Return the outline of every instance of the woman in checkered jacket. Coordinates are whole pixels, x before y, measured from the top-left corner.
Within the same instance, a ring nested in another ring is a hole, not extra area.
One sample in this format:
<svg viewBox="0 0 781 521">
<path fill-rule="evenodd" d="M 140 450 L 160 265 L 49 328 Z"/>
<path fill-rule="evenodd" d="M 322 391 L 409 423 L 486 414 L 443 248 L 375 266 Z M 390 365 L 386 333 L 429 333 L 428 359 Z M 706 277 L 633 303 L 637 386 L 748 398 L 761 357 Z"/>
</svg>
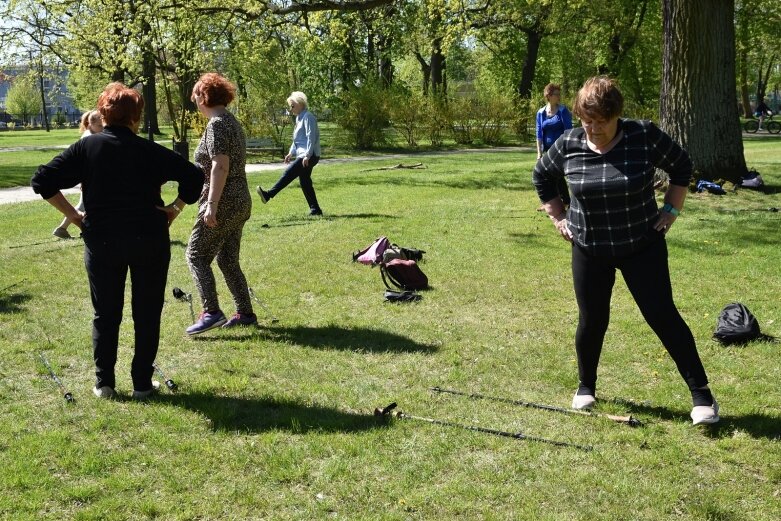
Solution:
<svg viewBox="0 0 781 521">
<path fill-rule="evenodd" d="M 579 387 L 572 401 L 573 408 L 588 409 L 595 404 L 597 368 L 610 315 L 610 303 L 616 270 L 620 270 L 628 288 L 646 320 L 674 360 L 692 395 L 693 405 L 691 415 L 694 425 L 715 423 L 719 420 L 718 405 L 708 387 L 708 379 L 698 354 L 693 336 L 674 304 L 667 259 L 668 253 L 665 238 L 682 210 L 692 172 L 692 164 L 687 153 L 652 122 L 622 119 L 623 97 L 614 80 L 601 76 L 589 79 L 579 91 L 572 110 L 582 121 L 582 127 L 566 131 L 538 161 L 533 174 L 533 181 L 546 212 L 563 238 L 572 243 L 572 269 L 579 316 L 575 340 L 579 372 Z M 670 175 L 670 186 L 661 209 L 657 206 L 654 189 L 654 172 L 657 167 Z M 572 204 L 567 211 L 555 187 L 562 177 L 566 177 Z"/>
</svg>

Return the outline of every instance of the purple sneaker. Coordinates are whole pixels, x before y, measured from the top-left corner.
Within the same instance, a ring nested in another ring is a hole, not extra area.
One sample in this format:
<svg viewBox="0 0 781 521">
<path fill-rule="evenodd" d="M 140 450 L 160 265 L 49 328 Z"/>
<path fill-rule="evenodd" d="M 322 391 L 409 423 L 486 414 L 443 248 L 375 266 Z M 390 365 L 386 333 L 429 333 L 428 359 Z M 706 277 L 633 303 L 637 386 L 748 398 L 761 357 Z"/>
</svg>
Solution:
<svg viewBox="0 0 781 521">
<path fill-rule="evenodd" d="M 191 336 L 197 335 L 221 326 L 226 323 L 226 318 L 222 311 L 213 312 L 203 312 L 200 314 L 197 322 L 186 329 L 186 333 Z"/>
<path fill-rule="evenodd" d="M 235 313 L 221 328 L 230 328 L 236 326 L 250 326 L 257 325 L 258 323 L 257 317 L 254 313 L 250 314 L 240 313 Z"/>
</svg>

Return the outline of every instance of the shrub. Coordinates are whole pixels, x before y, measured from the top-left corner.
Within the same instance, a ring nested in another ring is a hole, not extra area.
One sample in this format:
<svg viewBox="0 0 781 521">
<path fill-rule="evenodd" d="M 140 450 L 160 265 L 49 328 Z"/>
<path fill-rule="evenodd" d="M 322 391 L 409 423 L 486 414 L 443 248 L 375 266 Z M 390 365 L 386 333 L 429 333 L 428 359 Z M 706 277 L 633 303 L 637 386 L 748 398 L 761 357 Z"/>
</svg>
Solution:
<svg viewBox="0 0 781 521">
<path fill-rule="evenodd" d="M 405 89 L 398 88 L 392 94 L 389 109 L 389 115 L 391 124 L 396 131 L 404 136 L 408 146 L 413 147 L 417 147 L 420 139 L 424 133 L 424 119 L 426 118 L 425 101 L 420 95 L 414 94 Z"/>
<path fill-rule="evenodd" d="M 451 117 L 447 104 L 442 100 L 431 97 L 425 107 L 424 126 L 433 147 L 443 146 L 444 138 L 451 127 Z"/>
<path fill-rule="evenodd" d="M 347 143 L 360 149 L 368 149 L 386 142 L 384 130 L 389 124 L 388 91 L 372 82 L 346 91 L 339 97 L 340 106 L 336 112 L 336 119 L 337 123 L 345 133 Z"/>
</svg>

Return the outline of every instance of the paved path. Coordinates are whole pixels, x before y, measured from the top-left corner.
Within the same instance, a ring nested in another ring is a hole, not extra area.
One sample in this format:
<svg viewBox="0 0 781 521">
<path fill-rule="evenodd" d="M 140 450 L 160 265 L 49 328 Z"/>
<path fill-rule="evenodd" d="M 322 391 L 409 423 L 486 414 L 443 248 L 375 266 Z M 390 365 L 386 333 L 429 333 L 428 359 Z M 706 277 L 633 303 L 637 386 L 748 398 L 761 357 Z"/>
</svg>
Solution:
<svg viewBox="0 0 781 521">
<path fill-rule="evenodd" d="M 335 164 L 365 161 L 402 160 L 417 159 L 425 157 L 469 153 L 501 153 L 534 151 L 531 147 L 499 147 L 490 149 L 475 149 L 444 151 L 437 151 L 420 153 L 393 154 L 373 156 L 365 156 L 331 159 L 324 159 L 318 164 Z M 34 193 L 29 186 L 0 189 L 0 205 L 30 201 L 40 200 L 40 196 Z M 286 165 L 282 162 L 265 164 L 246 164 L 246 173 L 253 173 L 283 170 Z M 63 190 L 64 195 L 79 193 L 78 188 Z"/>
</svg>

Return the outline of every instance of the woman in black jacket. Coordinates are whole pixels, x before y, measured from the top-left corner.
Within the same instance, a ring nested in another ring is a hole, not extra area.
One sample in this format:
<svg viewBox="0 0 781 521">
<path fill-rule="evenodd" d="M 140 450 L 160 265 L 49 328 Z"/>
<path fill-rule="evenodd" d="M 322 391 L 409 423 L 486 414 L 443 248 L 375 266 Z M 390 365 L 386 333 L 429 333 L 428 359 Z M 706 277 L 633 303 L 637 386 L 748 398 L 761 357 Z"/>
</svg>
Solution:
<svg viewBox="0 0 781 521">
<path fill-rule="evenodd" d="M 92 337 L 96 370 L 95 396 L 106 398 L 114 396 L 115 381 L 114 368 L 116 360 L 126 277 L 130 271 L 135 339 L 135 354 L 132 362 L 133 398 L 144 399 L 153 392 L 152 374 L 159 341 L 161 316 L 170 257 L 169 225 L 181 212 L 185 204 L 192 204 L 197 200 L 204 182 L 203 175 L 196 167 L 180 156 L 163 147 L 136 135 L 144 103 L 138 92 L 118 82 L 107 85 L 97 103 L 104 123 L 104 132 L 78 141 L 46 165 L 40 166 L 31 181 L 33 189 L 81 229 L 85 245 L 85 261 L 94 313 Z M 71 187 L 82 184 L 85 212 L 78 212 L 59 190 Z M 178 198 L 164 207 L 160 187 L 167 181 L 178 182 Z"/>
</svg>

